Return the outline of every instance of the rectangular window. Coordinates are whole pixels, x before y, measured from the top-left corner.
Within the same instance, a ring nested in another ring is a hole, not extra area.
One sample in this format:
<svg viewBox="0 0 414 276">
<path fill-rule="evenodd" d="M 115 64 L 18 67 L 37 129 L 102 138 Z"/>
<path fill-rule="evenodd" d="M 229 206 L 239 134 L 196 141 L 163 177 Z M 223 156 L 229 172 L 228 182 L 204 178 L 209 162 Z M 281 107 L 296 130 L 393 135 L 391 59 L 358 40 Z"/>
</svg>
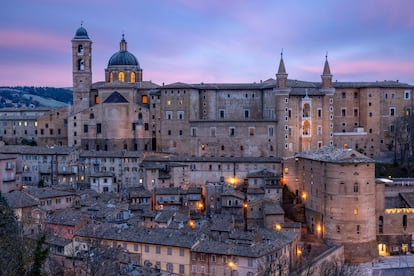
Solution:
<svg viewBox="0 0 414 276">
<path fill-rule="evenodd" d="M 322 109 L 318 108 L 317 113 L 318 118 L 322 118 Z"/>
<path fill-rule="evenodd" d="M 168 120 L 172 120 L 172 111 L 166 111 L 166 119 Z"/>
<path fill-rule="evenodd" d="M 149 251 L 149 245 L 145 245 L 145 250 L 143 250 L 147 253 L 149 253 L 150 249 Z"/>
<path fill-rule="evenodd" d="M 255 128 L 253 127 L 249 127 L 249 136 L 254 136 L 255 134 Z"/>
<path fill-rule="evenodd" d="M 211 127 L 210 130 L 210 135 L 211 137 L 215 137 L 216 135 L 216 128 L 215 127 Z"/>
<path fill-rule="evenodd" d="M 102 132 L 101 123 L 97 123 L 96 126 L 96 133 L 99 134 Z"/>
<path fill-rule="evenodd" d="M 344 117 L 346 116 L 346 110 L 347 109 L 343 108 L 341 110 L 341 116 Z"/>
<path fill-rule="evenodd" d="M 88 125 L 86 124 L 84 124 L 83 129 L 84 129 L 84 133 L 88 133 Z"/>
<path fill-rule="evenodd" d="M 249 110 L 244 110 L 244 118 L 247 119 L 249 118 Z"/>
<path fill-rule="evenodd" d="M 253 259 L 252 258 L 248 258 L 248 265 L 249 267 L 253 267 Z"/>
<path fill-rule="evenodd" d="M 178 111 L 177 114 L 178 120 L 184 120 L 184 111 Z"/>
<path fill-rule="evenodd" d="M 211 255 L 211 262 L 215 263 L 216 261 L 216 255 Z"/>
<path fill-rule="evenodd" d="M 195 127 L 191 128 L 191 135 L 192 137 L 196 137 L 197 135 L 197 128 L 193 128 Z"/>
<path fill-rule="evenodd" d="M 268 127 L 268 135 L 269 137 L 273 137 L 274 135 L 274 128 L 272 127 Z"/>
<path fill-rule="evenodd" d="M 138 251 L 139 249 L 137 244 L 134 244 L 134 251 Z"/>
<path fill-rule="evenodd" d="M 172 255 L 172 248 L 167 248 L 167 255 Z"/>
<path fill-rule="evenodd" d="M 408 90 L 407 89 L 404 93 L 404 98 L 405 100 L 409 100 L 410 98 L 410 91 Z"/>
<path fill-rule="evenodd" d="M 395 116 L 396 111 L 395 107 L 391 107 L 390 110 L 390 116 Z"/>
<path fill-rule="evenodd" d="M 184 256 L 185 254 L 185 253 L 183 248 L 180 248 L 179 253 L 180 256 Z"/>
<path fill-rule="evenodd" d="M 160 246 L 156 246 L 156 254 L 161 254 L 161 247 Z"/>
<path fill-rule="evenodd" d="M 219 112 L 220 116 L 219 114 L 220 119 L 224 119 L 225 110 L 224 112 L 224 110 L 220 110 Z"/>
<path fill-rule="evenodd" d="M 180 264 L 179 267 L 179 273 L 184 274 L 185 272 L 185 266 L 182 264 Z"/>
<path fill-rule="evenodd" d="M 234 127 L 230 127 L 229 130 L 229 136 L 231 136 L 231 137 L 235 136 L 235 128 Z"/>
<path fill-rule="evenodd" d="M 322 135 L 322 126 L 318 126 L 317 129 L 317 135 L 320 136 Z"/>
<path fill-rule="evenodd" d="M 358 117 L 358 110 L 356 107 L 354 110 L 354 117 Z"/>
</svg>

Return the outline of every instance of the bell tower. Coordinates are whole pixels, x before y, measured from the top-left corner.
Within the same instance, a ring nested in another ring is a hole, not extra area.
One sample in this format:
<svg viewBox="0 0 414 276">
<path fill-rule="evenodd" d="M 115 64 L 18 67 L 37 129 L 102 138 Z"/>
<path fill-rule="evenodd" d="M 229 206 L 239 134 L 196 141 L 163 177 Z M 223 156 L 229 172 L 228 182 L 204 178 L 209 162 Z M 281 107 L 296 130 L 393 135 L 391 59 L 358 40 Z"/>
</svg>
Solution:
<svg viewBox="0 0 414 276">
<path fill-rule="evenodd" d="M 92 43 L 85 28 L 84 28 L 81 23 L 81 27 L 77 30 L 75 35 L 71 42 L 72 42 L 72 55 L 73 77 L 73 112 L 76 113 L 89 107 L 90 105 L 89 95 L 92 84 L 92 70 L 91 66 L 92 52 Z"/>
</svg>

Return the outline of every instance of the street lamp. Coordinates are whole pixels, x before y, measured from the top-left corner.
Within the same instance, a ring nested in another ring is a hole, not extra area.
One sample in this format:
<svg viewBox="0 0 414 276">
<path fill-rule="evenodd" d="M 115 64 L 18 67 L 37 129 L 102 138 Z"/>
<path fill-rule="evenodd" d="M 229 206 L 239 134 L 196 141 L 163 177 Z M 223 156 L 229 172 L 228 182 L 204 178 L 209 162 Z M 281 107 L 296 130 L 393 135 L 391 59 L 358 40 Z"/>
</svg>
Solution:
<svg viewBox="0 0 414 276">
<path fill-rule="evenodd" d="M 280 231 L 282 228 L 280 224 L 278 223 L 276 224 L 275 225 L 275 229 L 278 231 Z"/>
</svg>

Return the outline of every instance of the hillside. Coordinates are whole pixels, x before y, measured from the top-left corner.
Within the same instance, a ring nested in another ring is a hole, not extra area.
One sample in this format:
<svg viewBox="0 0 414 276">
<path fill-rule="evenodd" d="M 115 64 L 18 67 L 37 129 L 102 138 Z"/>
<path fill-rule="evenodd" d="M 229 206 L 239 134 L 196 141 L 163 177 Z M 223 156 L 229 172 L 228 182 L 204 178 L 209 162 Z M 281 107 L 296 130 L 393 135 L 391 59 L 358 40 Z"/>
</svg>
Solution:
<svg viewBox="0 0 414 276">
<path fill-rule="evenodd" d="M 72 103 L 72 90 L 68 88 L 64 88 L 23 86 L 17 86 L 15 87 L 0 87 L 0 108 L 11 107 L 60 107 L 65 106 Z"/>
</svg>

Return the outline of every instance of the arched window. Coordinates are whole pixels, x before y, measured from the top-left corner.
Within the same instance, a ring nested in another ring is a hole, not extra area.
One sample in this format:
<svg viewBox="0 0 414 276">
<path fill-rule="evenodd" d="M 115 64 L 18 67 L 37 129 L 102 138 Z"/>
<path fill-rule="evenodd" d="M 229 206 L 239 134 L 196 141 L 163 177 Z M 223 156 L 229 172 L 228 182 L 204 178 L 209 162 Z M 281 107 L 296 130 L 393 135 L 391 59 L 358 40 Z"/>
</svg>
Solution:
<svg viewBox="0 0 414 276">
<path fill-rule="evenodd" d="M 113 74 L 111 71 L 109 74 L 109 82 L 112 82 L 113 80 Z"/>
<path fill-rule="evenodd" d="M 135 72 L 131 72 L 130 75 L 130 81 L 131 83 L 135 83 L 136 81 L 136 73 Z"/>
<path fill-rule="evenodd" d="M 118 73 L 118 80 L 122 82 L 126 81 L 125 80 L 125 73 L 121 71 L 121 72 Z"/>
<path fill-rule="evenodd" d="M 84 50 L 83 45 L 78 45 L 78 54 L 83 54 L 84 52 Z"/>
<path fill-rule="evenodd" d="M 83 59 L 79 59 L 78 62 L 78 70 L 80 71 L 84 71 L 84 60 Z"/>
</svg>

